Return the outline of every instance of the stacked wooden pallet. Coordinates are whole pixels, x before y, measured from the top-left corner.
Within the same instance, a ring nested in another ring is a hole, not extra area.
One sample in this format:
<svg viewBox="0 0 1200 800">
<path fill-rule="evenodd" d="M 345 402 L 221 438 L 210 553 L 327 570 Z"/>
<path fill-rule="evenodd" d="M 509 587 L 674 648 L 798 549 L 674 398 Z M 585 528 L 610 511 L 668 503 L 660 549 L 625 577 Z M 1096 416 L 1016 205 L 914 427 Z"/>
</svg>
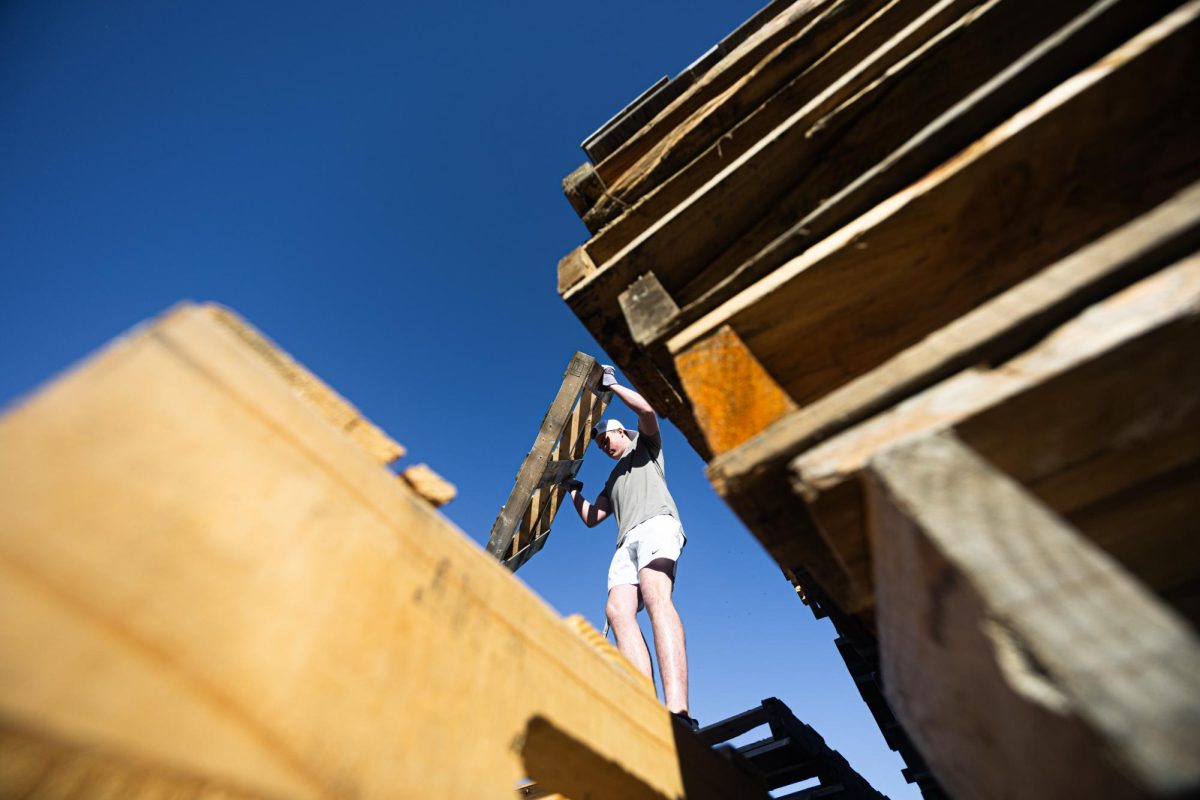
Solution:
<svg viewBox="0 0 1200 800">
<path fill-rule="evenodd" d="M 559 264 L 559 292 L 614 360 L 708 460 L 711 481 L 788 574 L 879 633 L 887 696 L 953 796 L 1065 796 L 1093 784 L 1100 796 L 1161 795 L 1200 783 L 1200 656 L 1193 630 L 1200 618 L 1200 334 L 1200 141 L 1200 3 L 1159 0 L 807 0 L 783 8 L 603 161 L 575 171 L 564 186 L 594 235 Z"/>
<path fill-rule="evenodd" d="M 766 797 L 757 785 L 680 727 L 656 699 L 652 685 L 582 620 L 560 618 L 386 467 L 403 449 L 274 345 L 222 308 L 185 306 L 129 334 L 16 407 L 0 423 L 0 797 L 411 797 L 511 798 L 527 778 L 568 797 Z"/>
</svg>

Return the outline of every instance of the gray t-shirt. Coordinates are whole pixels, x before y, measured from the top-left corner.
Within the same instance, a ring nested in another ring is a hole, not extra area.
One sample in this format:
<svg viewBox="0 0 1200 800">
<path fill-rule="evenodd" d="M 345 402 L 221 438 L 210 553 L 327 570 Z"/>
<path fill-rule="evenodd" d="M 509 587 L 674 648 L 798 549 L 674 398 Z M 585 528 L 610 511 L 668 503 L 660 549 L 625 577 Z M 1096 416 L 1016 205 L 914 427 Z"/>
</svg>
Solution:
<svg viewBox="0 0 1200 800">
<path fill-rule="evenodd" d="M 661 440 L 661 434 L 653 436 L 634 432 L 631 445 L 613 469 L 601 493 L 608 496 L 618 524 L 618 548 L 630 529 L 655 516 L 666 514 L 680 520 L 679 513 L 666 485 Z"/>
</svg>

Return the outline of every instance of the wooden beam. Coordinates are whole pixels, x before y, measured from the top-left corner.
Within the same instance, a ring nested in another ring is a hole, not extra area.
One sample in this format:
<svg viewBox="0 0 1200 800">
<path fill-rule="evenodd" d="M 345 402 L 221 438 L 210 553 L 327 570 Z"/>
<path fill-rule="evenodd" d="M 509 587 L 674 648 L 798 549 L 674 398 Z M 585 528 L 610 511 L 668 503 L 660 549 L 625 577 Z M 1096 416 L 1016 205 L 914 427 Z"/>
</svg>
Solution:
<svg viewBox="0 0 1200 800">
<path fill-rule="evenodd" d="M 991 0 L 968 11 L 854 97 L 816 121 L 809 120 L 800 147 L 819 153 L 792 188 L 773 202 L 770 210 L 742 233 L 695 277 L 681 297 L 692 321 L 897 192 L 921 178 L 1016 112 L 1178 5 L 1177 0 L 1107 0 L 1089 5 L 1089 0 L 1037 4 L 1034 0 Z"/>
<path fill-rule="evenodd" d="M 606 193 L 583 219 L 596 236 L 587 247 L 598 264 L 608 260 L 648 227 L 753 146 L 833 85 L 838 91 L 824 97 L 822 108 L 834 108 L 881 72 L 888 62 L 871 58 L 873 53 L 935 5 L 935 0 L 890 0 L 880 3 L 841 1 L 830 6 L 813 24 L 771 54 L 721 96 L 696 111 L 624 173 L 614 177 Z M 920 37 L 901 35 L 899 48 L 886 48 L 892 61 L 920 43 Z M 928 35 L 946 24 L 945 10 L 932 23 L 919 26 Z M 961 13 L 960 4 L 942 4 L 952 14 Z M 873 64 L 867 71 L 859 67 L 864 63 Z"/>
<path fill-rule="evenodd" d="M 1021 354 L 992 369 L 982 366 L 966 371 L 805 452 L 792 463 L 797 489 L 805 498 L 824 536 L 862 592 L 868 591 L 872 554 L 868 548 L 859 477 L 873 454 L 914 436 L 950 429 L 1068 518 L 1075 512 L 1200 460 L 1200 407 L 1195 378 L 1200 372 L 1200 352 L 1194 345 L 1200 335 L 1200 256 L 1195 255 L 1098 303 Z M 1177 559 L 1177 538 L 1194 525 L 1195 504 L 1177 509 L 1163 528 L 1140 530 L 1135 548 L 1143 553 L 1141 563 L 1159 564 Z M 1193 580 L 1200 576 L 1194 563 L 1185 572 Z M 859 608 L 870 604 L 870 596 L 857 598 Z"/>
<path fill-rule="evenodd" d="M 1149 594 L 1121 566 L 1071 528 L 1006 475 L 951 436 L 943 434 L 910 441 L 873 457 L 867 472 L 872 546 L 877 554 L 875 576 L 879 594 L 878 620 L 885 691 L 891 706 L 949 794 L 956 797 L 1183 797 L 1200 791 L 1200 648 L 1193 630 Z"/>
<path fill-rule="evenodd" d="M 660 331 L 666 326 L 671 325 L 679 314 L 679 308 L 652 271 L 636 279 L 619 297 L 619 303 L 632 339 L 640 346 L 653 341 L 660 336 Z"/>
<path fill-rule="evenodd" d="M 785 568 L 800 563 L 784 555 L 789 531 L 771 520 L 803 519 L 809 516 L 801 498 L 790 491 L 786 465 L 796 456 L 829 437 L 976 363 L 1004 361 L 1112 292 L 1200 248 L 1200 184 L 1195 184 L 1146 214 L 1089 245 L 989 301 L 866 374 L 812 404 L 791 413 L 739 447 L 716 457 L 706 471 L 715 488 Z M 837 597 L 843 610 L 856 610 L 847 603 L 864 602 L 869 596 L 865 571 L 858 574 L 858 587 L 851 597 Z"/>
<path fill-rule="evenodd" d="M 810 25 L 832 0 L 798 0 L 745 40 L 658 115 L 646 126 L 596 167 L 597 175 L 606 182 L 623 173 L 652 146 L 666 136 L 697 109 L 719 96 L 770 53 Z"/>
<path fill-rule="evenodd" d="M 537 724 L 565 732 L 590 759 L 572 779 L 581 787 L 607 785 L 616 770 L 665 797 L 762 797 L 716 754 L 680 745 L 672 718 L 644 684 L 595 651 L 511 574 L 296 395 L 290 383 L 204 308 L 187 307 L 136 330 L 0 418 L 0 714 L 5 731 L 28 731 L 56 752 L 98 754 L 129 766 L 126 774 L 184 776 L 175 784 L 141 781 L 125 794 L 147 798 L 195 784 L 237 796 L 276 798 L 379 797 L 413 792 L 439 797 L 509 797 L 520 779 L 543 777 L 526 733 Z M 107 787 L 88 767 L 72 795 L 101 796 Z M 16 795 L 19 775 L 4 769 L 0 795 Z"/>
<path fill-rule="evenodd" d="M 595 359 L 577 351 L 568 365 L 563 381 L 540 426 L 535 441 L 519 469 L 514 486 L 494 523 L 489 536 L 488 551 L 498 558 L 503 558 L 509 551 L 517 528 L 529 505 L 530 499 L 550 460 L 551 449 L 558 440 L 580 394 L 589 383 L 594 386 L 598 380 Z"/>
<path fill-rule="evenodd" d="M 803 406 L 874 367 L 996 294 L 1158 203 L 1200 176 L 1200 164 L 1190 132 L 1200 120 L 1188 83 L 1175 77 L 1200 69 L 1198 6 L 1191 2 L 1015 116 L 947 164 L 816 245 L 672 338 L 668 346 L 677 355 L 721 325 L 730 325 L 795 402 Z"/>
<path fill-rule="evenodd" d="M 720 329 L 702 343 L 677 359 L 677 366 L 681 381 L 689 400 L 697 410 L 697 420 L 706 438 L 709 450 L 717 455 L 736 447 L 795 408 L 794 404 L 765 371 L 734 332 L 727 327 Z"/>
</svg>

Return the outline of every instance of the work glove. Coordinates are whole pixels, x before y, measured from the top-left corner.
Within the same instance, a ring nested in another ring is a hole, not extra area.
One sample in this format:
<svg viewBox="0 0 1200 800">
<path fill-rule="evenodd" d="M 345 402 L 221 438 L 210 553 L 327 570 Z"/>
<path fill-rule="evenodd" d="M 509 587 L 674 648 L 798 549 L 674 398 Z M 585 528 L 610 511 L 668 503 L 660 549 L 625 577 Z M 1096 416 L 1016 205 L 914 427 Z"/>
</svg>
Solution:
<svg viewBox="0 0 1200 800">
<path fill-rule="evenodd" d="M 561 481 L 561 485 L 569 492 L 579 490 L 581 491 L 584 485 L 583 482 L 573 478 Z"/>
<path fill-rule="evenodd" d="M 604 390 L 609 390 L 618 383 L 616 376 L 615 368 L 610 365 L 602 365 L 602 370 L 601 385 Z"/>
</svg>

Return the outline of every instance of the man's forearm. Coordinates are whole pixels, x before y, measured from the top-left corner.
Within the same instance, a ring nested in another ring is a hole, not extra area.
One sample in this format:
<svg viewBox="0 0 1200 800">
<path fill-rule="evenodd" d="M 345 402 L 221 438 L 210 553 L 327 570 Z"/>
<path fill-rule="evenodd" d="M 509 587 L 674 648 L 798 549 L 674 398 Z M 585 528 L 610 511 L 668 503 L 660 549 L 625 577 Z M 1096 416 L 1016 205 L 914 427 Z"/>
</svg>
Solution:
<svg viewBox="0 0 1200 800">
<path fill-rule="evenodd" d="M 655 414 L 654 410 L 641 394 L 631 388 L 619 384 L 615 384 L 608 387 L 610 391 L 617 395 L 634 413 L 641 417 L 647 414 L 651 415 Z"/>
<path fill-rule="evenodd" d="M 591 527 L 593 523 L 589 522 L 588 516 L 591 510 L 591 506 L 583 496 L 580 490 L 571 490 L 570 495 L 573 504 L 582 521 L 586 526 Z"/>
</svg>

